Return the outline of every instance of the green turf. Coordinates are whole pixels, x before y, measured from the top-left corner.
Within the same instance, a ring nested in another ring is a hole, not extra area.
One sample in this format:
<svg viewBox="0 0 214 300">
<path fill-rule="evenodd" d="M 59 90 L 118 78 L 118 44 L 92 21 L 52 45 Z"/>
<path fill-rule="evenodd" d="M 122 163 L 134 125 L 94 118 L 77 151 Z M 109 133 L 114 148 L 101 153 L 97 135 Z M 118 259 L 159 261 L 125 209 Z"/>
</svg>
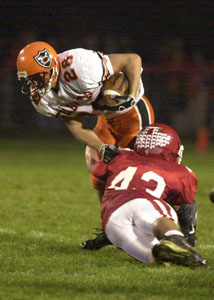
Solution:
<svg viewBox="0 0 214 300">
<path fill-rule="evenodd" d="M 209 265 L 204 268 L 192 269 L 175 266 L 170 267 L 146 265 L 137 262 L 123 252 L 111 246 L 96 252 L 89 252 L 80 249 L 79 244 L 86 239 L 94 236 L 93 228 L 100 227 L 99 206 L 94 190 L 90 187 L 89 174 L 84 163 L 84 148 L 69 137 L 56 139 L 50 138 L 34 139 L 2 138 L 0 142 L 0 290 L 0 299 L 4 300 L 11 299 L 41 299 L 62 300 L 69 299 L 92 300 L 110 299 L 125 300 L 137 300 L 146 299 L 150 300 L 175 299 L 183 300 L 214 299 L 214 224 L 214 205 L 208 200 L 208 194 L 214 183 L 213 175 L 214 163 L 213 152 L 214 146 L 210 147 L 210 151 L 205 155 L 197 155 L 193 146 L 187 144 L 184 154 L 184 163 L 194 170 L 198 177 L 199 185 L 196 197 L 199 207 L 198 220 L 199 228 L 197 249 L 208 259 Z"/>
</svg>

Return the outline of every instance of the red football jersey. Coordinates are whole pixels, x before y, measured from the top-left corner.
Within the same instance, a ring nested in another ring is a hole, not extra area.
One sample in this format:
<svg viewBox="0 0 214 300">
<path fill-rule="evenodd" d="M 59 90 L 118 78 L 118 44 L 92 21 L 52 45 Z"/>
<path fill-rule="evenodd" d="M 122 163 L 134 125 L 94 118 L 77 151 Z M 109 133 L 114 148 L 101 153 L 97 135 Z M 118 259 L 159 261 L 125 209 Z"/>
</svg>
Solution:
<svg viewBox="0 0 214 300">
<path fill-rule="evenodd" d="M 145 198 L 149 200 L 163 200 L 172 205 L 179 205 L 183 203 L 192 203 L 196 192 L 197 184 L 197 180 L 195 175 L 191 170 L 184 166 L 169 162 L 142 156 L 133 151 L 128 151 L 124 150 L 109 163 L 105 164 L 102 160 L 97 163 L 92 171 L 93 175 L 104 181 L 105 181 L 105 193 L 102 201 L 101 212 L 104 228 L 112 212 L 125 203 L 136 198 Z"/>
</svg>

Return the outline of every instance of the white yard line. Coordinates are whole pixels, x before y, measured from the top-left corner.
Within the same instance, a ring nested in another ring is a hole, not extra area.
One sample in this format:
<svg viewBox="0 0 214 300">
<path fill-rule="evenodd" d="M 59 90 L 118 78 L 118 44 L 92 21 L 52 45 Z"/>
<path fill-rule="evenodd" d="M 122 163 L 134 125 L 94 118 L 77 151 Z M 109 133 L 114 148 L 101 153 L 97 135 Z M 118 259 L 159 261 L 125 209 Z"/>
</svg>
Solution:
<svg viewBox="0 0 214 300">
<path fill-rule="evenodd" d="M 29 237 L 42 238 L 59 239 L 61 241 L 70 241 L 70 238 L 68 238 L 64 236 L 56 234 L 51 234 L 43 232 L 36 231 L 32 231 L 25 234 L 25 236 Z M 17 232 L 16 231 L 3 228 L 0 228 L 0 233 L 5 233 L 13 235 L 17 234 Z"/>
<path fill-rule="evenodd" d="M 16 232 L 15 231 L 6 229 L 0 228 L 0 234 L 1 232 L 4 233 L 16 234 Z"/>
<path fill-rule="evenodd" d="M 197 248 L 204 249 L 213 249 L 214 248 L 214 244 L 209 244 L 207 245 L 198 245 Z"/>
<path fill-rule="evenodd" d="M 72 238 L 68 238 L 62 235 L 54 234 L 47 233 L 38 231 L 33 231 L 26 233 L 25 236 L 39 238 L 48 238 L 63 241 L 70 241 L 71 239 Z M 13 235 L 17 234 L 17 232 L 16 231 L 3 228 L 0 228 L 0 233 L 5 233 Z M 205 245 L 201 244 L 202 245 L 198 245 L 197 248 L 204 249 L 212 249 L 214 248 L 214 244 L 209 244 Z"/>
</svg>

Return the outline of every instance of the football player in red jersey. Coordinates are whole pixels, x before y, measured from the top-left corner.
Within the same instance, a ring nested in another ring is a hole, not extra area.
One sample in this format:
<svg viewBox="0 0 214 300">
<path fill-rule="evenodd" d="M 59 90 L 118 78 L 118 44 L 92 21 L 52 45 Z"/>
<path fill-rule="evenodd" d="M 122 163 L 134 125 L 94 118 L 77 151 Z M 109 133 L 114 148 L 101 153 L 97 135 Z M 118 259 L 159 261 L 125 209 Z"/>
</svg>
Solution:
<svg viewBox="0 0 214 300">
<path fill-rule="evenodd" d="M 157 124 L 148 126 L 141 130 L 136 139 L 135 146 L 135 151 L 131 150 L 121 150 L 119 154 L 107 165 L 101 161 L 96 164 L 92 172 L 94 187 L 105 191 L 102 199 L 101 212 L 103 229 L 111 243 L 123 250 L 136 259 L 146 263 L 161 263 L 168 262 L 181 265 L 190 266 L 202 266 L 206 264 L 206 260 L 187 243 L 183 233 L 179 230 L 178 220 L 176 212 L 181 205 L 190 205 L 193 203 L 197 185 L 197 180 L 195 174 L 188 168 L 179 164 L 182 158 L 183 147 L 176 131 L 167 125 Z"/>
</svg>

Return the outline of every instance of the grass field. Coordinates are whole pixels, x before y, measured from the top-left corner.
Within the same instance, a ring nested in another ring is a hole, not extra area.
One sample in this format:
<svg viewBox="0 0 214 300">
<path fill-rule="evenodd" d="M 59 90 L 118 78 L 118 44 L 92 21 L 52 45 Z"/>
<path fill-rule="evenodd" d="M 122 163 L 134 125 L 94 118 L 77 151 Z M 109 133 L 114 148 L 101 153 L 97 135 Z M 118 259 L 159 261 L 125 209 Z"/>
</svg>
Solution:
<svg viewBox="0 0 214 300">
<path fill-rule="evenodd" d="M 187 144 L 185 149 L 183 162 L 193 169 L 198 177 L 199 185 L 196 197 L 199 206 L 198 221 L 198 244 L 197 248 L 207 259 L 209 264 L 206 268 L 191 269 L 175 266 L 170 267 L 146 265 L 136 262 L 123 252 L 111 246 L 96 252 L 89 252 L 80 249 L 80 243 L 86 239 L 94 237 L 94 227 L 100 227 L 100 207 L 89 181 L 89 175 L 84 162 L 84 148 L 69 137 L 55 139 L 47 138 L 18 139 L 18 138 L 2 138 L 0 142 L 0 290 L 0 300 L 15 299 L 38 299 L 65 300 L 69 299 L 92 300 L 108 299 L 127 300 L 137 300 L 146 299 L 150 300 L 175 299 L 183 300 L 214 299 L 214 205 L 208 200 L 208 194 L 214 183 L 213 172 L 214 168 L 213 145 L 207 155 L 197 155 L 192 145 Z"/>
</svg>

